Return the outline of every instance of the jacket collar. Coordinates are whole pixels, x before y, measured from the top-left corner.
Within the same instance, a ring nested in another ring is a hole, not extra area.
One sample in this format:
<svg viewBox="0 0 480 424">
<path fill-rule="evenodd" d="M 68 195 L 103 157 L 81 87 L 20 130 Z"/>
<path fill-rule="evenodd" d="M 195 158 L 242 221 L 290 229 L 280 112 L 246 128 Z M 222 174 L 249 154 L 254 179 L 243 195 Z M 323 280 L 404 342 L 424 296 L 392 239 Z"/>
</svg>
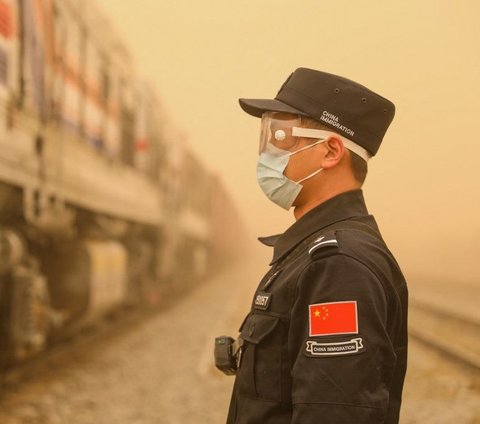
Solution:
<svg viewBox="0 0 480 424">
<path fill-rule="evenodd" d="M 367 217 L 368 213 L 361 189 L 342 193 L 324 202 L 308 212 L 292 225 L 282 234 L 266 237 L 258 238 L 263 244 L 274 247 L 274 251 L 273 258 L 270 264 L 271 266 L 287 255 L 300 243 L 312 234 L 322 229 L 335 223 L 356 217 Z"/>
</svg>

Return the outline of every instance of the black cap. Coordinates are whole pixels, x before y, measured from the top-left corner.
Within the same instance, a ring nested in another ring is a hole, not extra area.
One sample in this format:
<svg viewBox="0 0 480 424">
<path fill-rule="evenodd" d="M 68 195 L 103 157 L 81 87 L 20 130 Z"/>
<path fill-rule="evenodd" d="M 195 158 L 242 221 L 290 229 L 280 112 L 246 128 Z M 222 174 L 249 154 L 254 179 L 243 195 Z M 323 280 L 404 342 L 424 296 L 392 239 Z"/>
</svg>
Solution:
<svg viewBox="0 0 480 424">
<path fill-rule="evenodd" d="M 376 154 L 383 138 L 395 114 L 395 107 L 393 103 L 354 81 L 335 75 L 315 70 L 304 68 L 299 68 L 289 76 L 280 89 L 275 99 L 239 99 L 240 105 L 245 112 L 256 117 L 261 117 L 264 112 L 268 111 L 285 112 L 307 116 L 314 119 L 327 126 L 366 149 L 372 156 Z"/>
</svg>

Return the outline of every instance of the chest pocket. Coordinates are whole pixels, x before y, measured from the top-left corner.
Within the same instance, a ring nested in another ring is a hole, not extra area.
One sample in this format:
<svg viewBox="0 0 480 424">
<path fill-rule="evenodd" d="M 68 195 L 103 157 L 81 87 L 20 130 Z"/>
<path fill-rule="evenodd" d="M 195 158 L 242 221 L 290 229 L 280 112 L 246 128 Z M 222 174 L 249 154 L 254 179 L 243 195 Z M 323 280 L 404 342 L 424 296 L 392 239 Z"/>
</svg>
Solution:
<svg viewBox="0 0 480 424">
<path fill-rule="evenodd" d="M 248 316 L 240 329 L 240 336 L 244 341 L 241 364 L 237 374 L 237 381 L 239 390 L 246 395 L 273 401 L 281 401 L 282 389 L 282 364 L 287 363 L 284 359 L 286 347 L 283 339 L 285 331 L 283 329 L 284 325 L 278 317 L 262 313 L 255 313 Z"/>
</svg>

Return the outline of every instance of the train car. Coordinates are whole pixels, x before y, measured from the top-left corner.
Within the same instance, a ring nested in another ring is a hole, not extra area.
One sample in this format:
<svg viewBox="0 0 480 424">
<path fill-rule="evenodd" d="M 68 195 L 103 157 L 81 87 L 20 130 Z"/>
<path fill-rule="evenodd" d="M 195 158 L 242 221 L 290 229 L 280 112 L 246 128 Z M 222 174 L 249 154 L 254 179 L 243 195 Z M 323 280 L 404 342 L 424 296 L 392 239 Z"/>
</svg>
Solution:
<svg viewBox="0 0 480 424">
<path fill-rule="evenodd" d="M 212 178 L 196 155 L 187 149 L 185 137 L 181 134 L 177 134 L 175 138 L 177 142 L 173 151 L 170 163 L 170 171 L 167 183 L 169 200 L 169 217 L 166 250 L 167 261 L 163 261 L 167 275 L 163 277 L 172 282 L 171 289 L 183 289 L 195 282 L 201 280 L 208 272 L 208 258 L 211 252 L 210 245 L 210 217 L 211 213 L 210 202 L 212 191 Z"/>
<path fill-rule="evenodd" d="M 130 54 L 92 1 L 60 0 L 0 0 L 0 363 L 19 361 L 44 350 L 51 336 L 95 320 L 112 309 L 130 303 L 157 303 L 167 288 L 191 284 L 206 274 L 211 251 L 212 175 L 187 148 L 185 137 L 167 121 L 152 86 L 137 77 Z"/>
</svg>

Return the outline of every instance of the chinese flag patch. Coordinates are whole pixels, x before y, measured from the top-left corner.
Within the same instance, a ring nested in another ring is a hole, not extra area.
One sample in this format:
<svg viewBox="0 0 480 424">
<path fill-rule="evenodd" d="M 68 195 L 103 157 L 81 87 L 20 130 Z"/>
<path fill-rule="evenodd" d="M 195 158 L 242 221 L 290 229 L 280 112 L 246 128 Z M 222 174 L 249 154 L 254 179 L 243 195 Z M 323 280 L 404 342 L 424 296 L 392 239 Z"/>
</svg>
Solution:
<svg viewBox="0 0 480 424">
<path fill-rule="evenodd" d="M 345 334 L 358 334 L 357 305 L 357 301 L 343 301 L 339 302 L 332 302 L 309 305 L 309 336 L 319 336 Z"/>
</svg>

